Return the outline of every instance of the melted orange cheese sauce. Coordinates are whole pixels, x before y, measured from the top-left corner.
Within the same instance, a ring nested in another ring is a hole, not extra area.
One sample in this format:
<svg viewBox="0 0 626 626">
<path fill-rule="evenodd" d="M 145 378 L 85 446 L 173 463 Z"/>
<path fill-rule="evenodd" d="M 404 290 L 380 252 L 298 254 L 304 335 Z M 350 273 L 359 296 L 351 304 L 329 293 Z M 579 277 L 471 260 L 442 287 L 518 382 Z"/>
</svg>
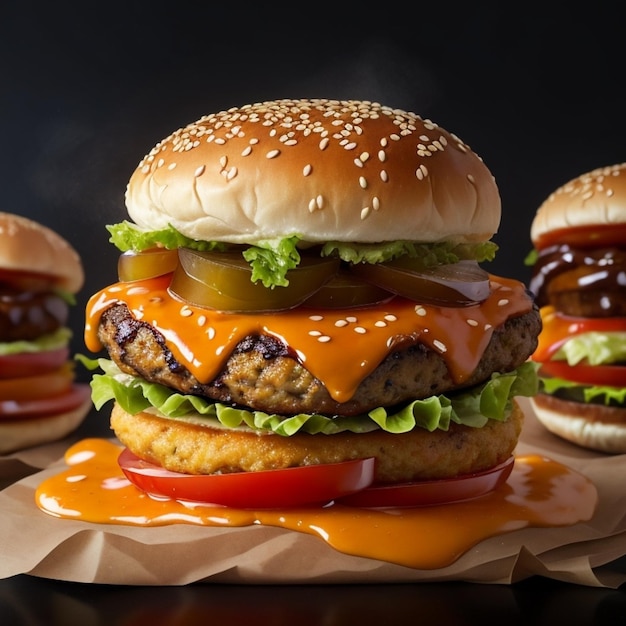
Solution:
<svg viewBox="0 0 626 626">
<path fill-rule="evenodd" d="M 347 402 L 360 384 L 398 344 L 408 345 L 421 342 L 445 358 L 455 382 L 460 383 L 469 377 L 478 364 L 495 328 L 508 319 L 528 312 L 533 305 L 520 281 L 491 276 L 491 296 L 482 303 L 466 307 L 442 307 L 417 303 L 398 297 L 380 305 L 349 310 L 315 310 L 302 307 L 287 311 L 249 315 L 226 313 L 190 305 L 171 296 L 168 290 L 170 275 L 158 278 L 113 284 L 93 296 L 87 305 L 85 333 L 85 342 L 88 349 L 97 353 L 102 347 L 96 335 L 101 312 L 118 303 L 126 303 L 133 316 L 155 327 L 163 336 L 174 357 L 202 383 L 214 379 L 238 342 L 248 335 L 266 334 L 275 336 L 291 348 L 309 372 L 323 383 L 336 401 Z M 355 358 L 355 342 L 358 342 L 358 358 Z"/>
<path fill-rule="evenodd" d="M 490 537 L 529 527 L 562 527 L 591 519 L 597 504 L 597 491 L 589 480 L 558 463 L 537 455 L 519 456 L 506 483 L 493 492 L 475 499 L 441 506 L 401 509 L 360 509 L 334 504 L 323 507 L 255 511 L 153 498 L 140 491 L 125 478 L 117 463 L 121 447 L 105 439 L 86 439 L 70 447 L 64 456 L 69 468 L 43 481 L 36 491 L 36 501 L 40 509 L 54 516 L 95 523 L 155 526 L 175 523 L 225 527 L 265 525 L 306 533 L 319 537 L 340 552 L 420 569 L 437 569 L 451 564 L 476 544 Z"/>
</svg>

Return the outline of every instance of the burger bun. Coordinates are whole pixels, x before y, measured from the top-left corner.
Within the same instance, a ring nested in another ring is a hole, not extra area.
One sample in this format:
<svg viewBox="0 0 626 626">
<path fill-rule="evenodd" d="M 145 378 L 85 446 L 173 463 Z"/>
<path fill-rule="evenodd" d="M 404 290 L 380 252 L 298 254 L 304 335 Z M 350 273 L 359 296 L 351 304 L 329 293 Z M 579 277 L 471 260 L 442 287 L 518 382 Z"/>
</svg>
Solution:
<svg viewBox="0 0 626 626">
<path fill-rule="evenodd" d="M 33 273 L 50 277 L 52 283 L 74 294 L 82 287 L 84 280 L 84 272 L 80 258 L 77 252 L 67 241 L 54 231 L 37 222 L 16 214 L 0 212 L 0 269 L 12 271 Z"/>
<path fill-rule="evenodd" d="M 586 404 L 564 400 L 543 394 L 539 394 L 530 401 L 538 420 L 550 432 L 570 442 L 592 450 L 613 454 L 619 454 L 626 453 L 626 409 L 605 407 L 600 405 Z"/>
</svg>

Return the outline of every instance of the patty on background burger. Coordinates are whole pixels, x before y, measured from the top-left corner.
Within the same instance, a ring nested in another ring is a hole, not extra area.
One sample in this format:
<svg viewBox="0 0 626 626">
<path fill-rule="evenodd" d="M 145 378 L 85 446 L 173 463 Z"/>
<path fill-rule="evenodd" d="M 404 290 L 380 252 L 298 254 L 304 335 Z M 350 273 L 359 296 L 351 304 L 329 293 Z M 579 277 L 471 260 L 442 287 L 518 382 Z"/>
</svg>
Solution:
<svg viewBox="0 0 626 626">
<path fill-rule="evenodd" d="M 549 431 L 581 446 L 609 453 L 626 453 L 626 163 L 601 168 L 585 173 L 556 189 L 539 207 L 531 227 L 531 238 L 534 248 L 527 262 L 533 266 L 530 286 L 543 317 L 543 328 L 538 347 L 532 358 L 540 364 L 541 392 L 532 401 L 537 416 Z"/>
<path fill-rule="evenodd" d="M 104 372 L 92 377 L 93 399 L 97 408 L 114 399 L 110 424 L 121 443 L 138 459 L 182 474 L 211 475 L 318 466 L 359 459 L 375 458 L 374 482 L 388 484 L 455 477 L 489 470 L 512 458 L 524 417 L 514 398 L 537 391 L 536 367 L 526 360 L 535 349 L 541 324 L 537 308 L 522 282 L 489 275 L 479 264 L 494 258 L 497 247 L 491 240 L 501 221 L 501 201 L 493 175 L 478 156 L 456 136 L 418 115 L 369 102 L 303 99 L 262 102 L 208 115 L 162 139 L 140 162 L 127 185 L 126 206 L 131 220 L 108 226 L 112 241 L 120 250 L 119 281 L 91 297 L 86 311 L 85 342 L 93 353 L 105 348 L 111 358 L 96 360 Z"/>
<path fill-rule="evenodd" d="M 92 407 L 89 385 L 75 383 L 74 365 L 69 348 L 71 332 L 67 325 L 71 305 L 84 280 L 83 268 L 79 256 L 73 247 L 57 233 L 37 222 L 11 213 L 0 212 L 0 453 L 7 453 L 60 439 L 77 428 Z"/>
</svg>

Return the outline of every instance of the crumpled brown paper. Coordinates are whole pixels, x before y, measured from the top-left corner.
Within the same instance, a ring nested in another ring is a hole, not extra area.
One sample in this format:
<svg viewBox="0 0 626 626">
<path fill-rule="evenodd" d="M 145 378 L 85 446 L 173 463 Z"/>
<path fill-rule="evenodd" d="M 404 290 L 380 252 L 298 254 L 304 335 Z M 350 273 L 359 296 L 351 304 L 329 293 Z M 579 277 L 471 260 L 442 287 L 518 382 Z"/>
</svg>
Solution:
<svg viewBox="0 0 626 626">
<path fill-rule="evenodd" d="M 436 570 L 418 570 L 380 561 L 342 554 L 314 536 L 272 527 L 215 528 L 184 525 L 145 528 L 117 525 L 101 525 L 51 517 L 39 510 L 34 501 L 34 490 L 43 479 L 65 468 L 62 458 L 67 441 L 14 454 L 0 459 L 0 486 L 16 481 L 0 493 L 0 574 L 2 578 L 24 573 L 46 578 L 78 582 L 136 585 L 179 585 L 196 582 L 270 584 L 383 583 L 453 581 L 510 584 L 535 575 L 588 586 L 617 588 L 626 582 L 626 570 L 612 563 L 626 555 L 626 455 L 605 455 L 579 448 L 548 433 L 537 421 L 527 399 L 519 399 L 527 417 L 517 453 L 543 455 L 588 477 L 598 489 L 599 503 L 594 517 L 588 522 L 564 528 L 529 528 L 490 538 L 473 547 L 452 565 Z"/>
</svg>

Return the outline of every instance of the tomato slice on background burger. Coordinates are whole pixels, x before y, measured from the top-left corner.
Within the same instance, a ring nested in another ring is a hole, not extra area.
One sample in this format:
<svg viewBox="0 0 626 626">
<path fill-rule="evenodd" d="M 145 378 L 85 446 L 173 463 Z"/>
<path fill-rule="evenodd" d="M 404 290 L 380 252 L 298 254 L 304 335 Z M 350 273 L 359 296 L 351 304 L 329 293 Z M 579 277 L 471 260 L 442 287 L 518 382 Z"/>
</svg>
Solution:
<svg viewBox="0 0 626 626">
<path fill-rule="evenodd" d="M 0 420 L 12 420 L 29 419 L 47 416 L 54 416 L 71 411 L 89 401 L 91 397 L 91 390 L 90 385 L 75 383 L 65 392 L 54 396 L 20 401 L 10 400 L 0 401 Z"/>
<path fill-rule="evenodd" d="M 626 365 L 594 365 L 578 364 L 571 366 L 565 361 L 548 361 L 541 364 L 541 373 L 552 377 L 562 378 L 566 380 L 583 384 L 617 387 L 626 387 Z"/>
<path fill-rule="evenodd" d="M 0 355 L 0 379 L 5 378 L 17 378 L 40 374 L 54 370 L 62 366 L 69 359 L 69 348 L 65 347 L 60 349 L 32 352 L 25 352 L 13 354 Z"/>
</svg>

